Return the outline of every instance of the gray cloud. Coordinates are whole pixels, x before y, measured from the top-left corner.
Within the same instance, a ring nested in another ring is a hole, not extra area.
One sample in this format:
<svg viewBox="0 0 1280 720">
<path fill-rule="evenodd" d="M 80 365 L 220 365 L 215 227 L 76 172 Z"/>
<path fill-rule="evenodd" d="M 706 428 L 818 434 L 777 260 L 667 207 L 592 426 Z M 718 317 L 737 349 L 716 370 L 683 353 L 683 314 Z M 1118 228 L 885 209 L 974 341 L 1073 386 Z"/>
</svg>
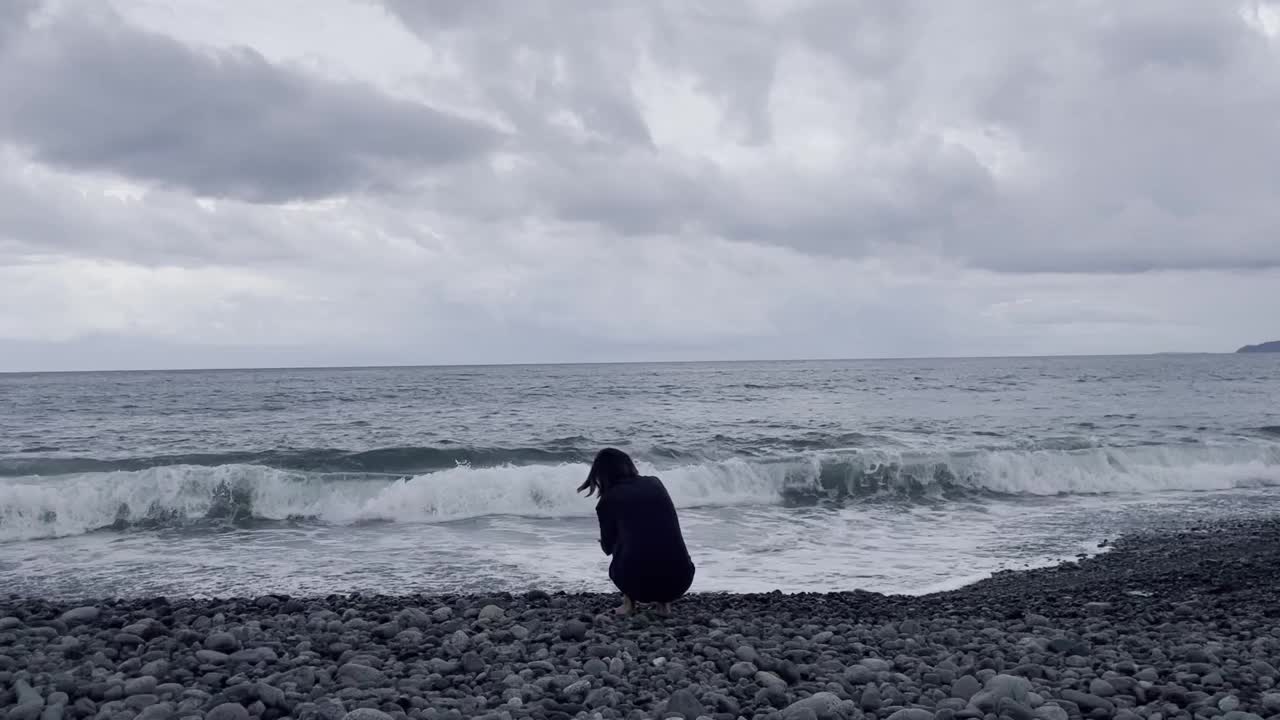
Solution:
<svg viewBox="0 0 1280 720">
<path fill-rule="evenodd" d="M 865 258 L 887 247 L 912 247 L 1003 272 L 1091 272 L 1280 266 L 1280 244 L 1272 240 L 1280 218 L 1269 189 L 1280 185 L 1280 139 L 1268 119 L 1280 115 L 1280 77 L 1274 73 L 1274 43 L 1253 30 L 1231 3 L 1141 0 L 1100 14 L 1078 5 L 1020 2 L 993 14 L 965 4 L 811 2 L 774 16 L 745 6 L 711 11 L 686 3 L 607 3 L 567 18 L 543 3 L 497 4 L 486 11 L 386 0 L 386 5 L 434 48 L 444 48 L 489 87 L 490 96 L 522 129 L 520 150 L 533 160 L 520 172 L 482 182 L 510 189 L 524 203 L 505 210 L 591 223 L 630 236 L 676 227 L 829 255 Z M 817 58 L 831 70 L 817 91 L 845 101 L 815 117 L 846 134 L 855 147 L 834 169 L 746 174 L 650 145 L 648 135 L 620 131 L 642 116 L 635 56 L 643 56 L 665 72 L 688 77 L 722 113 L 721 141 L 747 152 L 775 143 L 779 98 L 805 76 L 779 75 L 782 62 L 797 56 Z M 572 142 L 536 123 L 554 112 L 577 113 L 587 127 L 625 144 L 605 149 Z M 465 209 L 477 188 L 453 186 L 436 200 Z M 515 103 L 502 80 L 514 77 L 541 89 Z M 502 42 L 522 49 L 522 69 L 494 59 Z M 604 94 L 613 102 L 609 119 L 593 113 L 590 99 Z M 627 142 L 646 145 L 647 153 L 631 152 Z"/>
<path fill-rule="evenodd" d="M 565 130 L 554 125 L 557 113 L 570 110 L 601 143 L 650 145 L 649 131 L 636 106 L 631 81 L 647 36 L 644 7 L 622 0 L 607 0 L 578 6 L 577 12 L 567 12 L 562 4 L 540 0 L 518 3 L 449 0 L 424 4 L 410 0 L 387 0 L 385 7 L 438 51 L 456 58 L 466 70 L 468 83 L 517 129 L 522 146 L 539 150 L 564 150 Z"/>
<path fill-rule="evenodd" d="M 1280 77 L 1273 72 L 1278 40 L 1247 24 L 1235 4 L 1185 0 L 1134 0 L 1116 6 L 1034 0 L 1004 3 L 847 0 L 736 3 L 618 0 L 579 4 L 571 14 L 558 2 L 347 0 L 194 3 L 181 15 L 148 0 L 111 0 L 118 17 L 95 0 L 60 0 L 63 13 L 0 0 L 0 306 L 25 309 L 0 315 L 0 368 L 685 359 L 1227 350 L 1268 336 L 1280 266 L 1280 208 L 1272 200 L 1280 179 Z"/>
<path fill-rule="evenodd" d="M 38 161 L 69 170 L 102 171 L 189 190 L 197 195 L 267 202 L 309 199 L 400 184 L 426 170 L 478 157 L 497 144 L 497 134 L 481 124 L 414 102 L 393 98 L 363 85 L 325 80 L 296 69 L 274 65 L 250 48 L 198 51 L 165 36 L 130 27 L 108 14 L 63 16 L 49 26 L 10 38 L 0 69 L 0 131 L 6 139 L 28 150 Z"/>
<path fill-rule="evenodd" d="M 195 199 L 183 193 L 159 190 L 136 199 L 86 192 L 76 184 L 49 172 L 33 172 L 0 174 L 0 266 L 8 259 L 37 255 L 61 255 L 118 260 L 147 265 L 197 266 L 210 264 L 255 265 L 294 262 L 322 251 L 304 237 L 280 231 L 295 223 L 271 215 L 263 206 L 233 205 L 214 212 L 201 207 Z M 0 152 L 0 167 L 20 165 L 14 153 Z"/>
<path fill-rule="evenodd" d="M 28 19 L 32 12 L 39 7 L 39 0 L 11 0 L 10 2 L 0 3 L 0 53 L 4 50 L 9 41 L 26 30 Z"/>
</svg>

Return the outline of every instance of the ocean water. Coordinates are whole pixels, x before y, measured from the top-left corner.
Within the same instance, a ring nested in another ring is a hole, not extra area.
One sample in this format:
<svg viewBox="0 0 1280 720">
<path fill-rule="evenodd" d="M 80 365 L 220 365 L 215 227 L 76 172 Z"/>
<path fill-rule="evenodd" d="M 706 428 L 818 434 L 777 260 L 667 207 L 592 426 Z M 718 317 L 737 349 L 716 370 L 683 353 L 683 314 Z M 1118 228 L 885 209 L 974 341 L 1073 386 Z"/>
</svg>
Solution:
<svg viewBox="0 0 1280 720">
<path fill-rule="evenodd" d="M 294 594 L 555 590 L 611 590 L 590 500 L 574 493 L 596 449 L 622 446 L 665 482 L 676 503 L 698 571 L 694 591 L 824 591 L 857 589 L 916 594 L 962 585 L 996 570 L 1025 567 L 1097 551 L 1100 541 L 1130 530 L 1280 510 L 1280 355 L 1188 356 L 39 374 L 0 374 L 0 585 L 10 592 L 55 596 Z"/>
</svg>

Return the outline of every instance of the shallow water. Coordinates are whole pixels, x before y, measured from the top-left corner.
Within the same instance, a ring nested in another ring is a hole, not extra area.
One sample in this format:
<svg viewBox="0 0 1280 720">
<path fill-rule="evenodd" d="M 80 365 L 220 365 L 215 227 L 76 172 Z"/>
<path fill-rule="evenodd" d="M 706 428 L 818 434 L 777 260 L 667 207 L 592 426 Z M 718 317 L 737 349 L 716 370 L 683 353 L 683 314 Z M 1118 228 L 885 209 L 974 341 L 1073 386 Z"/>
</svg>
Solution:
<svg viewBox="0 0 1280 720">
<path fill-rule="evenodd" d="M 606 444 L 622 445 L 662 478 L 676 500 L 699 573 L 694 590 L 785 591 L 871 590 L 916 593 L 956 586 L 997 569 L 1039 564 L 1097 549 L 1098 541 L 1122 532 L 1187 521 L 1274 512 L 1280 502 L 1280 358 L 1265 356 L 1166 356 L 1156 357 L 847 362 L 0 375 L 0 583 L 31 594 L 93 595 L 479 591 L 527 589 L 609 590 L 590 501 L 573 494 L 593 451 Z"/>
</svg>

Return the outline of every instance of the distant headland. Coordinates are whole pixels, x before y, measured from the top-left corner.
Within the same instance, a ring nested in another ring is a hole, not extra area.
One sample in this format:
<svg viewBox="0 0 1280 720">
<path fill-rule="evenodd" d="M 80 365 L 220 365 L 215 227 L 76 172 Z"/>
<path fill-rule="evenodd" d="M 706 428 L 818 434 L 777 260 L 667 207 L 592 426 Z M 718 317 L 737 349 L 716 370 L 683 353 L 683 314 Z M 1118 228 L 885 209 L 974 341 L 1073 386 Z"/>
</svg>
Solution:
<svg viewBox="0 0 1280 720">
<path fill-rule="evenodd" d="M 1255 345 L 1247 345 L 1237 350 L 1236 353 L 1255 353 L 1280 352 L 1280 340 L 1275 341 L 1270 341 Z"/>
</svg>

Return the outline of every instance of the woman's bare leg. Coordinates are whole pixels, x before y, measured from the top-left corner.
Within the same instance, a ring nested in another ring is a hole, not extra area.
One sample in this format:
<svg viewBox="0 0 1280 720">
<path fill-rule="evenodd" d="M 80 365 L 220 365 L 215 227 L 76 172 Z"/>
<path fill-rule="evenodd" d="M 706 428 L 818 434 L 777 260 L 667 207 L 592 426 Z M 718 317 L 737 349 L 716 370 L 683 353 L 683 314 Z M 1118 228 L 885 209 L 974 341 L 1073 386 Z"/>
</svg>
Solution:
<svg viewBox="0 0 1280 720">
<path fill-rule="evenodd" d="M 623 594 L 623 604 L 619 607 L 615 609 L 615 613 L 619 615 L 632 615 L 635 611 L 635 605 L 631 598 Z"/>
</svg>

